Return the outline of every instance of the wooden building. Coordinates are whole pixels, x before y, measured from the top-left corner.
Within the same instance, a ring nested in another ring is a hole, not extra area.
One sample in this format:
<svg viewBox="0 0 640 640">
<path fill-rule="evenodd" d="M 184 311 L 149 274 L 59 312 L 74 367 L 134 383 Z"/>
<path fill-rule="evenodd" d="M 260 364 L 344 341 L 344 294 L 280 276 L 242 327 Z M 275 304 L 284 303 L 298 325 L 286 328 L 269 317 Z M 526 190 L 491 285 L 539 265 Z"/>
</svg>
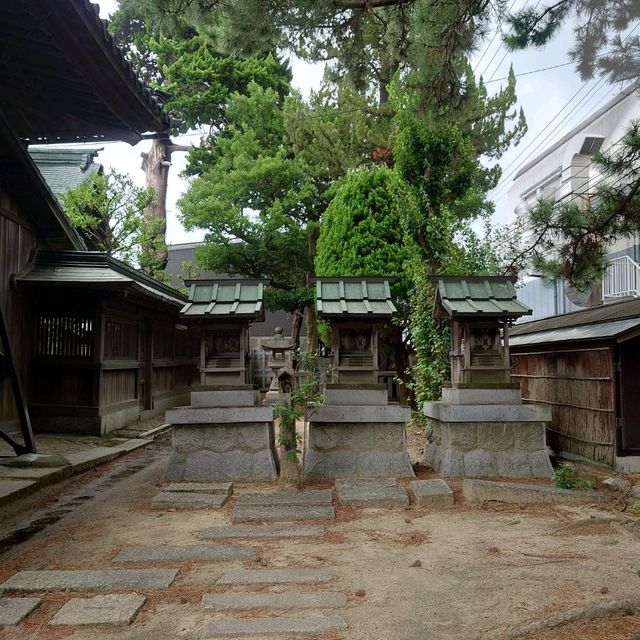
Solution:
<svg viewBox="0 0 640 640">
<path fill-rule="evenodd" d="M 188 389 L 196 381 L 199 341 L 188 327 L 180 323 L 179 312 L 186 300 L 181 294 L 121 262 L 101 253 L 89 252 L 38 251 L 27 267 L 15 276 L 16 287 L 28 293 L 33 341 L 30 383 L 28 387 L 29 405 L 35 429 L 60 432 L 80 432 L 101 435 L 134 421 L 143 415 L 188 402 Z"/>
<path fill-rule="evenodd" d="M 523 399 L 551 405 L 552 420 L 548 429 L 548 443 L 556 452 L 589 460 L 625 471 L 640 471 L 640 299 L 632 299 L 517 325 L 511 329 L 512 380 L 520 384 Z"/>
<path fill-rule="evenodd" d="M 0 302 L 4 308 L 16 366 L 36 423 L 42 427 L 102 433 L 139 416 L 142 410 L 158 410 L 182 396 L 196 367 L 192 362 L 188 331 L 182 331 L 177 314 L 186 299 L 173 290 L 104 255 L 89 253 L 26 151 L 28 144 L 117 140 L 137 143 L 148 133 L 167 135 L 169 119 L 151 92 L 141 85 L 99 18 L 97 6 L 86 0 L 18 0 L 0 4 L 0 231 Z M 15 403 L 6 383 L 0 386 L 0 428 L 16 421 Z"/>
</svg>

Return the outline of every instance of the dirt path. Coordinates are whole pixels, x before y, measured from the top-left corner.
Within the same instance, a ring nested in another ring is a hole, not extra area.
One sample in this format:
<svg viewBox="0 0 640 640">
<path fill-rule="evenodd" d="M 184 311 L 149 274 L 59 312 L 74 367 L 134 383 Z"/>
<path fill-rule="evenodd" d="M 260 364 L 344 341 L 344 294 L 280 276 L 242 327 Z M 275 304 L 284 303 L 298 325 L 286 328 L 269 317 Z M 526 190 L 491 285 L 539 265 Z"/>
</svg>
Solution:
<svg viewBox="0 0 640 640">
<path fill-rule="evenodd" d="M 303 587 L 342 591 L 348 594 L 348 606 L 338 612 L 347 621 L 349 629 L 322 636 L 330 639 L 447 640 L 480 638 L 485 633 L 544 618 L 563 610 L 621 599 L 640 592 L 640 521 L 603 508 L 532 507 L 525 509 L 498 507 L 485 509 L 460 505 L 448 510 L 432 511 L 414 509 L 365 511 L 338 507 L 336 521 L 327 524 L 325 537 L 241 542 L 257 549 L 259 561 L 144 564 L 180 568 L 179 576 L 167 590 L 151 593 L 133 625 L 114 631 L 102 626 L 70 628 L 50 627 L 49 622 L 61 605 L 78 594 L 43 593 L 43 603 L 21 626 L 0 628 L 0 638 L 10 640 L 44 639 L 121 640 L 200 638 L 212 614 L 199 606 L 202 594 L 225 590 L 213 583 L 224 573 L 235 568 L 313 567 L 330 569 L 335 578 L 327 585 Z M 118 550 L 131 545 L 174 545 L 200 542 L 196 533 L 208 527 L 228 524 L 233 500 L 220 511 L 151 511 L 150 502 L 161 486 L 166 456 L 149 457 L 144 465 L 137 463 L 145 454 L 141 452 L 127 456 L 132 473 L 114 473 L 112 464 L 96 474 L 78 479 L 67 490 L 81 491 L 94 482 L 94 495 L 27 540 L 13 547 L 1 557 L 0 582 L 22 569 L 109 569 Z M 272 485 L 235 485 L 236 496 L 246 491 L 273 490 Z M 572 634 L 573 638 L 601 640 L 634 636 Z M 95 483 L 111 470 L 112 478 L 96 489 Z M 536 640 L 559 640 L 569 636 L 539 635 Z M 48 504 L 38 506 L 53 508 L 56 495 L 50 495 Z M 16 514 L 11 520 L 16 522 L 29 514 Z M 282 587 L 271 587 L 270 591 L 287 591 Z"/>
</svg>

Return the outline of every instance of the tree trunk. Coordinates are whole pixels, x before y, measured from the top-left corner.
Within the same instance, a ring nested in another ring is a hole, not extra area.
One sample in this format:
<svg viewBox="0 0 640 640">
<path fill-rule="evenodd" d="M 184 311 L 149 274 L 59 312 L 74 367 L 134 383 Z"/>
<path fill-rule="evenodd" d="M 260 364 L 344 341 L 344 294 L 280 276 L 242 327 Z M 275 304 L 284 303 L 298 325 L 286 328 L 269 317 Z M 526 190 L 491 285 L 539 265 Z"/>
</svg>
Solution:
<svg viewBox="0 0 640 640">
<path fill-rule="evenodd" d="M 166 203 L 169 169 L 171 165 L 171 156 L 174 151 L 188 151 L 192 147 L 183 145 L 174 144 L 169 138 L 153 139 L 150 151 L 141 153 L 142 161 L 142 168 L 145 173 L 147 186 L 154 189 L 154 198 L 145 210 L 145 214 L 152 216 L 162 221 L 161 232 L 163 239 L 166 235 Z M 168 260 L 168 254 L 165 241 L 161 246 L 159 257 L 164 267 Z"/>
<path fill-rule="evenodd" d="M 300 334 L 303 320 L 304 316 L 304 308 L 296 309 L 293 314 L 292 329 L 292 339 L 295 345 L 296 350 L 300 348 Z"/>
</svg>

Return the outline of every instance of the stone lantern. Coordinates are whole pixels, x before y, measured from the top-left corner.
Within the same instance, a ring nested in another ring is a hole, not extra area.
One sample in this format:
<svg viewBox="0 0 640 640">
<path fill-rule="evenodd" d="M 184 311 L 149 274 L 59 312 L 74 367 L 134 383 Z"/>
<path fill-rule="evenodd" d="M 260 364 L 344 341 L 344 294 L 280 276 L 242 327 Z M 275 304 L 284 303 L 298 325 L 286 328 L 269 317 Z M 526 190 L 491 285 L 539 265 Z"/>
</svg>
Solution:
<svg viewBox="0 0 640 640">
<path fill-rule="evenodd" d="M 279 399 L 284 399 L 291 394 L 293 381 L 293 371 L 290 369 L 287 354 L 295 348 L 295 342 L 290 338 L 283 337 L 283 328 L 279 326 L 275 328 L 274 336 L 262 341 L 261 347 L 265 350 L 271 351 L 267 364 L 268 367 L 272 369 L 272 379 L 269 390 L 266 395 L 265 402 L 268 404 L 276 403 Z"/>
<path fill-rule="evenodd" d="M 545 427 L 550 418 L 550 407 L 531 403 L 523 404 L 519 387 L 511 383 L 508 334 L 510 324 L 519 317 L 531 314 L 532 310 L 517 300 L 515 288 L 516 277 L 433 277 L 436 288 L 434 317 L 449 320 L 451 324 L 451 382 L 443 387 L 441 401 L 424 403 L 424 413 L 431 421 L 432 435 L 422 460 L 445 476 L 476 477 L 548 477 L 552 472 L 545 445 Z"/>
</svg>

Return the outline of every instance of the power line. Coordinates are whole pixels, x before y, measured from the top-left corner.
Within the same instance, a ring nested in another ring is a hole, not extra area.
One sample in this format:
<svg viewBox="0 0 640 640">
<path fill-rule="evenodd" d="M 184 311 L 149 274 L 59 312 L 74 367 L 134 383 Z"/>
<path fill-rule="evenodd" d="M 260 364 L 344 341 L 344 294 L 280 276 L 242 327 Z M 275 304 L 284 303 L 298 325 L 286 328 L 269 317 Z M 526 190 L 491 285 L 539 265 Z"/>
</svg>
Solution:
<svg viewBox="0 0 640 640">
<path fill-rule="evenodd" d="M 563 63 L 559 64 L 538 69 L 526 72 L 523 72 L 515 74 L 515 77 L 520 77 L 558 68 L 574 64 L 570 61 Z M 490 83 L 508 80 L 510 77 L 506 76 L 505 77 L 493 79 L 485 81 L 485 85 Z"/>
</svg>

